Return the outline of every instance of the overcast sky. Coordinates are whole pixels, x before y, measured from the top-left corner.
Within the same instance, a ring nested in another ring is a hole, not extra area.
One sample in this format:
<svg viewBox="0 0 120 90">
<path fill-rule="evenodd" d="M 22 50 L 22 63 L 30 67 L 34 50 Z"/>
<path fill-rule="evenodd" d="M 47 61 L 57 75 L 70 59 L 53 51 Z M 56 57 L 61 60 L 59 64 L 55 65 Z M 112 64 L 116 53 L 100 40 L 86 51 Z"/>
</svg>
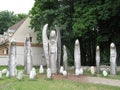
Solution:
<svg viewBox="0 0 120 90">
<path fill-rule="evenodd" d="M 26 13 L 26 15 L 29 11 L 30 9 L 31 11 L 31 7 L 32 8 L 34 4 L 34 0 L 0 0 L 0 11 L 6 10 L 11 11 L 12 11 L 16 14 L 21 13 Z"/>
</svg>

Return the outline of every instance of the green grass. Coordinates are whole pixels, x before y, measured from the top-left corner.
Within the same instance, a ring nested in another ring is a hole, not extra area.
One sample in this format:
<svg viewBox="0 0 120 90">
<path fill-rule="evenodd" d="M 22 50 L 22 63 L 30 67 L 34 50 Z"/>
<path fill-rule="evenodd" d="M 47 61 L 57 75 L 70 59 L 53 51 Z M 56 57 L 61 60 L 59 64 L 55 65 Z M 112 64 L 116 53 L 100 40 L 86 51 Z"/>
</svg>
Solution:
<svg viewBox="0 0 120 90">
<path fill-rule="evenodd" d="M 28 76 L 24 76 L 24 79 L 21 81 L 20 81 L 15 78 L 6 78 L 4 75 L 3 79 L 0 80 L 0 90 L 119 90 L 120 87 L 109 86 L 105 85 L 91 84 L 89 83 L 75 82 L 67 80 L 60 80 L 50 79 L 52 80 L 47 79 L 45 75 L 43 76 L 45 77 L 38 75 L 36 79 L 32 81 L 30 80 L 29 80 Z"/>
<path fill-rule="evenodd" d="M 106 85 L 92 84 L 90 83 L 76 82 L 68 80 L 60 80 L 52 79 L 50 80 L 46 78 L 46 74 L 42 75 L 40 75 L 38 74 L 35 80 L 31 81 L 31 79 L 30 81 L 27 75 L 24 75 L 24 77 L 22 81 L 17 80 L 17 78 L 16 77 L 12 78 L 6 78 L 4 74 L 2 79 L 0 79 L 0 90 L 119 90 L 120 87 L 110 86 Z M 17 69 L 22 70 L 25 68 L 23 67 L 17 67 Z M 89 71 L 85 71 L 85 75 L 90 74 Z M 3 68 L 8 68 L 3 66 L 1 67 L 0 68 L 1 71 Z M 74 71 L 69 71 L 70 73 L 74 73 Z M 34 67 L 37 68 L 37 74 L 38 72 L 38 68 L 40 67 Z"/>
<path fill-rule="evenodd" d="M 107 85 L 102 85 L 89 83 L 77 82 L 72 81 L 68 80 L 60 80 L 52 79 L 50 80 L 46 78 L 46 74 L 42 75 L 40 75 L 38 74 L 35 80 L 31 81 L 31 79 L 30 81 L 27 75 L 24 75 L 24 77 L 22 81 L 17 80 L 17 78 L 16 77 L 12 78 L 6 78 L 4 74 L 2 79 L 0 79 L 0 90 L 119 90 L 120 88 L 120 87 L 111 86 Z M 109 76 L 104 78 L 120 79 L 120 72 L 118 72 L 118 75 L 114 76 L 107 75 Z M 91 75 L 90 72 L 91 71 L 84 71 L 84 75 Z M 18 71 L 19 70 L 23 70 L 24 68 L 25 67 L 17 66 Z M 3 69 L 8 67 L 4 66 L 0 66 L 0 70 L 1 70 Z M 74 72 L 75 71 L 71 70 L 68 72 L 73 74 Z M 37 73 L 38 73 L 39 67 L 34 67 L 37 69 Z M 100 77 L 103 77 L 101 73 Z M 97 76 L 95 75 L 94 75 L 95 77 Z"/>
</svg>

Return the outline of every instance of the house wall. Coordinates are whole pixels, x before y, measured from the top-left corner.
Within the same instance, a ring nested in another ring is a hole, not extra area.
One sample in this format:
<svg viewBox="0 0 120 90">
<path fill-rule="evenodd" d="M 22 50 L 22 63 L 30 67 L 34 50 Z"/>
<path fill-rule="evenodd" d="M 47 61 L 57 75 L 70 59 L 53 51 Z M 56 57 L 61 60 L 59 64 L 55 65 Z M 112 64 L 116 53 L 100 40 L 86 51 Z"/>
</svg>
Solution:
<svg viewBox="0 0 120 90">
<path fill-rule="evenodd" d="M 17 42 L 23 42 L 24 43 L 25 38 L 26 34 L 30 34 L 30 35 L 32 38 L 32 42 L 30 43 L 36 43 L 37 41 L 36 36 L 37 38 L 37 32 L 33 32 L 35 31 L 30 29 L 32 28 L 28 27 L 30 26 L 30 18 L 28 17 L 23 23 L 16 31 L 12 37 L 13 38 L 15 38 Z"/>
<path fill-rule="evenodd" d="M 36 47 L 32 47 L 32 52 L 33 60 L 33 64 L 34 66 L 38 66 L 42 65 L 46 66 L 46 62 L 44 58 L 43 52 L 43 48 L 42 47 L 38 47 L 34 46 Z M 19 66 L 23 66 L 24 64 L 24 46 L 16 46 L 16 56 L 17 54 L 16 59 L 16 64 Z M 0 56 L 0 65 L 8 65 L 8 61 L 9 59 L 8 58 L 10 57 L 6 56 Z"/>
</svg>

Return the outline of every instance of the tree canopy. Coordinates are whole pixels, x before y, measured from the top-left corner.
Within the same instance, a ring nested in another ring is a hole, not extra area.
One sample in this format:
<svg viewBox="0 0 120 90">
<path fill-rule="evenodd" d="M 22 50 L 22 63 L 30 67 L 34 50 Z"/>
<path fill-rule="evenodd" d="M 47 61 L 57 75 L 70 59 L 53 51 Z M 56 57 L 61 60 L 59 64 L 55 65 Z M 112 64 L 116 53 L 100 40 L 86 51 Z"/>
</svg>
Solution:
<svg viewBox="0 0 120 90">
<path fill-rule="evenodd" d="M 27 16 L 26 14 L 14 14 L 14 12 L 6 11 L 0 11 L 0 34 L 2 34 L 12 25 L 19 21 Z"/>
<path fill-rule="evenodd" d="M 95 50 L 97 45 L 99 45 L 101 49 L 101 63 L 105 64 L 107 63 L 108 65 L 109 61 L 109 47 L 111 42 L 114 42 L 119 50 L 120 48 L 120 29 L 119 31 L 120 25 L 120 20 L 119 22 L 120 14 L 120 0 L 35 0 L 35 2 L 34 6 L 31 11 L 31 27 L 35 29 L 35 31 L 37 31 L 39 32 L 38 36 L 38 40 L 41 41 L 41 36 L 42 28 L 45 23 L 48 23 L 49 25 L 49 29 L 54 29 L 54 24 L 58 25 L 61 29 L 62 40 L 62 44 L 65 44 L 68 48 L 68 53 L 71 60 L 69 60 L 70 64 L 73 64 L 74 60 L 73 62 L 74 43 L 77 38 L 78 38 L 80 42 L 82 63 L 84 65 L 95 65 Z M 120 54 L 120 53 L 118 50 L 118 58 Z M 118 59 L 118 63 L 120 61 L 119 57 Z"/>
</svg>

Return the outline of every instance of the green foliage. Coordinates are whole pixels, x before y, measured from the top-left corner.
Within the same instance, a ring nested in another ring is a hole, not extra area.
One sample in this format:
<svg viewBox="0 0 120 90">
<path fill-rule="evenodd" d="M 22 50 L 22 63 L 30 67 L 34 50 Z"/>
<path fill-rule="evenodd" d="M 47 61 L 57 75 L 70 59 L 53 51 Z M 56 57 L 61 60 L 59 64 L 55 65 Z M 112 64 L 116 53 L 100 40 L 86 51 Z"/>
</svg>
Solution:
<svg viewBox="0 0 120 90">
<path fill-rule="evenodd" d="M 3 34 L 8 28 L 14 24 L 27 16 L 26 14 L 16 14 L 15 16 L 14 12 L 6 11 L 1 11 L 0 14 L 0 34 Z"/>
<path fill-rule="evenodd" d="M 35 4 L 30 13 L 31 15 L 31 27 L 35 29 L 35 31 L 38 31 L 38 38 L 39 42 L 41 42 L 41 38 L 42 28 L 44 24 L 48 23 L 49 25 L 49 30 L 54 29 L 54 26 L 55 24 L 59 26 L 61 30 L 62 40 L 62 44 L 65 44 L 68 48 L 70 61 L 70 65 L 73 59 L 74 45 L 75 40 L 78 38 L 80 41 L 82 61 L 82 65 L 95 65 L 95 51 L 96 45 L 100 45 L 100 47 L 103 47 L 108 49 L 104 49 L 104 55 L 101 55 L 102 58 L 104 63 L 108 63 L 109 55 L 109 47 L 102 45 L 105 43 L 104 42 L 109 46 L 110 43 L 113 42 L 118 45 L 120 41 L 120 32 L 119 27 L 120 29 L 120 23 L 118 19 L 120 18 L 120 13 L 119 15 L 120 9 L 120 0 L 35 0 Z"/>
</svg>

